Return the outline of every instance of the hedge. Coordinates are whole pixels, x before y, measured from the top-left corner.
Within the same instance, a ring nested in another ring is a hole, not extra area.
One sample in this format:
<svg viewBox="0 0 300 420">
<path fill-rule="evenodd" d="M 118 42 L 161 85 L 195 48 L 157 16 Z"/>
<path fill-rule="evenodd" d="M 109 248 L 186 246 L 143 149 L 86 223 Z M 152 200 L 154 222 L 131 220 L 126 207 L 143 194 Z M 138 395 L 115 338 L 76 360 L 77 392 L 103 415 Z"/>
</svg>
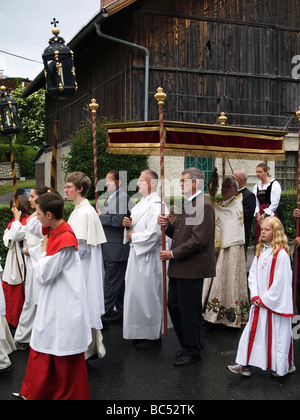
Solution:
<svg viewBox="0 0 300 420">
<path fill-rule="evenodd" d="M 297 205 L 297 193 L 294 191 L 290 191 L 288 192 L 283 192 L 282 194 L 280 206 L 281 206 L 285 221 L 286 228 L 290 242 L 294 239 L 295 235 L 295 222 L 293 216 L 293 211 Z M 5 260 L 7 252 L 7 249 L 4 247 L 2 237 L 3 239 L 3 234 L 8 224 L 12 220 L 12 215 L 8 205 L 0 205 L 0 254 L 2 267 L 4 267 Z M 65 202 L 65 218 L 67 221 L 74 207 L 73 204 L 69 202 Z M 171 197 L 169 201 L 170 205 L 176 203 L 179 198 L 175 198 Z M 252 238 L 251 243 L 253 243 L 254 236 L 252 231 Z M 94 204 L 93 202 L 90 203 Z"/>
</svg>

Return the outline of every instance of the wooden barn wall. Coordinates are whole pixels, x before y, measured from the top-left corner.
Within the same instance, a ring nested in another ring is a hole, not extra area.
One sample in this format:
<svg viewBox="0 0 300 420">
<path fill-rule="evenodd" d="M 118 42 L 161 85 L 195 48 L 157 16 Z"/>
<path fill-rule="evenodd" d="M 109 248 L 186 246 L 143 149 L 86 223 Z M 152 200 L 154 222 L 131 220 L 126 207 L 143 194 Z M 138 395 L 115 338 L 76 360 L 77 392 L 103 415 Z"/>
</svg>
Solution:
<svg viewBox="0 0 300 420">
<path fill-rule="evenodd" d="M 222 1 L 189 1 L 181 2 L 153 0 L 144 8 L 137 13 L 135 26 L 137 27 L 135 42 L 142 42 L 145 35 L 144 44 L 149 45 L 152 69 L 151 73 L 150 96 L 156 86 L 162 85 L 168 95 L 167 118 L 174 120 L 210 123 L 215 123 L 220 112 L 224 110 L 228 115 L 230 124 L 274 128 L 283 128 L 297 108 L 299 100 L 299 82 L 292 80 L 292 56 L 299 54 L 300 40 L 300 1 L 281 2 L 276 0 L 265 1 L 259 0 L 251 2 L 238 0 Z M 151 117 L 155 117 L 157 110 L 152 102 Z M 151 27 L 152 31 L 147 31 L 146 27 Z"/>
<path fill-rule="evenodd" d="M 288 0 L 284 2 L 277 0 L 185 0 L 143 0 L 143 7 L 129 8 L 110 18 L 103 26 L 103 32 L 149 48 L 150 59 L 149 119 L 158 119 L 158 112 L 156 102 L 153 97 L 158 86 L 162 86 L 168 96 L 165 108 L 165 117 L 170 120 L 207 123 L 216 123 L 220 112 L 226 112 L 229 124 L 234 125 L 283 129 L 299 105 L 299 82 L 292 79 L 292 57 L 300 54 L 300 0 Z M 60 143 L 65 142 L 82 120 L 92 119 L 87 107 L 93 96 L 99 104 L 98 117 L 113 117 L 118 120 L 142 120 L 144 113 L 144 54 L 137 50 L 101 39 L 93 32 L 74 51 L 79 92 L 74 98 L 61 104 Z M 52 139 L 55 104 L 47 99 L 47 138 Z"/>
</svg>

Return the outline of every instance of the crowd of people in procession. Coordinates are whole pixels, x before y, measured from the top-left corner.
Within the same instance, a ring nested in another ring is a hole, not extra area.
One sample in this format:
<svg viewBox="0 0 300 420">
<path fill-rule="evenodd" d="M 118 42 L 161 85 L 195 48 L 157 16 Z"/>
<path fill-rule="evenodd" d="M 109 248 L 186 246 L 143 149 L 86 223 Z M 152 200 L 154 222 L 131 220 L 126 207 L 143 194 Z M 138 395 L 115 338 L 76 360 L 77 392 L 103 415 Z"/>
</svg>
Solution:
<svg viewBox="0 0 300 420">
<path fill-rule="evenodd" d="M 32 188 L 29 199 L 22 196 L 11 202 L 11 210 L 14 217 L 5 230 L 3 240 L 8 251 L 0 288 L 0 375 L 13 369 L 8 355 L 14 351 L 30 349 L 27 368 L 21 391 L 13 394 L 14 398 L 31 400 L 54 399 L 80 400 L 89 398 L 89 392 L 86 361 L 91 358 L 103 358 L 106 353 L 102 330 L 109 329 L 113 322 L 123 323 L 123 338 L 131 341 L 137 350 L 148 350 L 160 346 L 164 320 L 163 305 L 162 262 L 166 261 L 168 269 L 168 328 L 174 327 L 180 346 L 175 356 L 174 366 L 187 366 L 200 360 L 202 347 L 201 330 L 203 323 L 224 325 L 230 328 L 240 328 L 245 325 L 237 351 L 236 364 L 228 367 L 231 372 L 251 376 L 250 365 L 271 371 L 274 376 L 283 376 L 296 371 L 293 360 L 292 319 L 294 315 L 291 258 L 280 205 L 281 188 L 279 183 L 270 177 L 267 165 L 261 162 L 256 169 L 258 181 L 252 192 L 247 189 L 247 173 L 240 169 L 222 181 L 221 201 L 205 195 L 203 189 L 204 174 L 199 169 L 191 168 L 182 171 L 180 184 L 184 198 L 182 208 L 174 206 L 162 214 L 161 200 L 157 192 L 159 179 L 155 172 L 146 170 L 140 174 L 137 184 L 142 199 L 135 205 L 122 187 L 119 171 L 113 170 L 106 175 L 107 199 L 100 208 L 94 209 L 86 197 L 91 185 L 90 179 L 80 171 L 67 175 L 65 183 L 66 198 L 74 203 L 75 207 L 67 222 L 63 218 L 64 201 L 58 194 L 50 193 L 47 187 Z M 256 252 L 249 273 L 245 267 L 253 217 L 255 217 L 255 238 Z M 167 247 L 162 251 L 162 226 L 166 229 Z M 299 249 L 300 238 L 295 238 L 295 250 Z M 300 217 L 300 212 L 295 210 L 294 217 Z"/>
</svg>

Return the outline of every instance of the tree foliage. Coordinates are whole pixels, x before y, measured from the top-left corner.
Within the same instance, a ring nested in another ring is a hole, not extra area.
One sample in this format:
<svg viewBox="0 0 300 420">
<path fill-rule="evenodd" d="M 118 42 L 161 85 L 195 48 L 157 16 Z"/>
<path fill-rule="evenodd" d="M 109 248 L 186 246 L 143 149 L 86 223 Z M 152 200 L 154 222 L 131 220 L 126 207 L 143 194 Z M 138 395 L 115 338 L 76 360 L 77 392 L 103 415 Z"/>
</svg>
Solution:
<svg viewBox="0 0 300 420">
<path fill-rule="evenodd" d="M 16 144 L 21 144 L 31 146 L 38 150 L 42 147 L 45 140 L 45 93 L 42 89 L 34 93 L 27 98 L 20 98 L 25 89 L 21 84 L 15 90 L 11 92 L 11 96 L 15 99 L 18 104 L 20 115 L 22 122 L 22 131 L 17 135 Z M 5 137 L 1 135 L 0 143 L 8 143 L 9 140 Z"/>
<path fill-rule="evenodd" d="M 106 175 L 110 170 L 127 171 L 127 180 L 128 182 L 139 177 L 140 172 L 148 168 L 147 156 L 133 155 L 117 155 L 106 153 L 106 131 L 104 125 L 106 121 L 98 120 L 97 123 L 96 133 L 97 145 L 97 163 L 98 181 L 104 179 Z M 92 187 L 90 190 L 89 198 L 92 199 L 94 195 L 94 168 L 93 145 L 93 134 L 91 122 L 87 122 L 82 125 L 82 127 L 68 140 L 71 145 L 71 150 L 69 156 L 64 159 L 64 172 L 69 173 L 75 171 L 79 171 L 83 172 L 91 178 L 92 182 Z"/>
</svg>

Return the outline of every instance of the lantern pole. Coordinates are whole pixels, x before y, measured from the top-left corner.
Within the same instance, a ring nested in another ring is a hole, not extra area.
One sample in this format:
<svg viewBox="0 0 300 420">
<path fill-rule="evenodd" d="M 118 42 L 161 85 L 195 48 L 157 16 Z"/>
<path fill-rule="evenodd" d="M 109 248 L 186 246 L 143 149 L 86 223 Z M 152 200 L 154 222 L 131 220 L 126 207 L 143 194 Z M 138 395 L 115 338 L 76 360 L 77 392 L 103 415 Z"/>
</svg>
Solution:
<svg viewBox="0 0 300 420">
<path fill-rule="evenodd" d="M 95 205 L 97 211 L 98 205 L 98 198 L 97 185 L 98 181 L 97 168 L 97 153 L 96 132 L 96 113 L 99 106 L 96 101 L 96 99 L 92 99 L 90 104 L 89 105 L 92 115 L 93 136 L 93 144 L 94 164 L 94 178 L 95 198 Z"/>
<path fill-rule="evenodd" d="M 13 147 L 13 137 L 21 130 L 20 123 L 20 117 L 19 115 L 16 101 L 10 96 L 5 86 L 1 86 L 0 91 L 0 131 L 3 135 L 7 135 L 9 137 L 10 151 L 10 158 L 12 170 L 12 175 L 14 191 L 14 197 L 16 208 L 18 205 L 17 182 L 14 156 Z"/>
<path fill-rule="evenodd" d="M 298 167 L 297 188 L 297 209 L 300 210 L 300 107 L 299 107 L 297 112 L 296 113 L 297 119 L 298 117 L 299 128 L 299 132 L 298 153 Z M 294 274 L 294 290 L 293 294 L 294 312 L 294 314 L 296 310 L 297 290 L 298 273 L 299 255 L 299 250 L 295 250 Z M 296 218 L 296 237 L 300 237 L 300 218 Z"/>
<path fill-rule="evenodd" d="M 12 171 L 13 184 L 14 192 L 14 197 L 16 209 L 18 206 L 18 199 L 17 186 L 17 182 L 15 164 L 14 155 L 12 141 L 12 137 L 14 136 L 10 136 L 10 156 Z"/>
<path fill-rule="evenodd" d="M 53 139 L 52 150 L 51 171 L 51 175 L 50 190 L 53 194 L 56 190 L 57 170 L 57 147 L 58 143 L 59 123 L 59 103 L 57 100 L 56 109 L 56 117 L 54 121 L 54 128 Z"/>
<path fill-rule="evenodd" d="M 163 108 L 167 95 L 163 91 L 162 87 L 159 87 L 156 94 L 154 95 L 156 100 L 159 107 L 159 111 L 160 145 L 160 167 L 161 189 L 161 214 L 165 216 L 165 174 L 164 151 L 164 112 Z M 167 280 L 166 261 L 163 261 L 163 308 L 164 330 L 164 334 L 166 337 L 168 333 L 167 326 Z M 162 251 L 166 250 L 166 228 L 162 226 Z"/>
</svg>

